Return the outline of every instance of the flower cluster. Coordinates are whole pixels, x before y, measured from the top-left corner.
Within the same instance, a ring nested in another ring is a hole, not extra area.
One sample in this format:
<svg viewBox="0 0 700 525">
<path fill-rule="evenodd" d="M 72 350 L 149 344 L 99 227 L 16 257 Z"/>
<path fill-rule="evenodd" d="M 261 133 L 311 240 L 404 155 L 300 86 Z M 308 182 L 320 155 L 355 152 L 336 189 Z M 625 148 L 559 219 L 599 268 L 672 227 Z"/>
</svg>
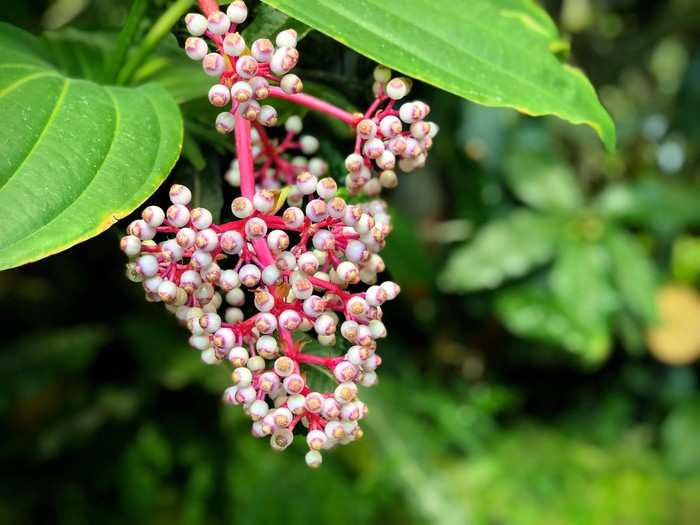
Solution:
<svg viewBox="0 0 700 525">
<path fill-rule="evenodd" d="M 141 219 L 131 222 L 119 246 L 128 257 L 127 276 L 142 285 L 148 301 L 161 302 L 190 332 L 189 342 L 207 364 L 231 363 L 233 384 L 223 392 L 224 402 L 241 406 L 252 421 L 252 435 L 269 438 L 272 449 L 283 450 L 292 443 L 295 433 L 306 432 L 306 464 L 316 468 L 322 461 L 321 451 L 362 437 L 359 421 L 367 414 L 367 406 L 358 398 L 358 386 L 369 387 L 377 383 L 376 369 L 381 363 L 376 343 L 388 333 L 382 321 L 384 303 L 398 296 L 399 285 L 377 278 L 386 269 L 380 253 L 392 228 L 385 201 L 348 202 L 342 195 L 362 193 L 371 196 L 396 185 L 395 164 L 407 172 L 422 165 L 438 127 L 424 120 L 430 108 L 419 100 L 393 108 L 409 91 L 410 81 L 392 77 L 386 67 L 375 70 L 375 99 L 365 114 L 352 114 L 300 91 L 301 81 L 289 73 L 298 58 L 295 33 L 289 29 L 278 34 L 275 46 L 266 38 L 254 41 L 249 52 L 235 28 L 248 16 L 244 2 L 236 1 L 222 13 L 214 0 L 198 0 L 204 15 L 188 14 L 185 21 L 192 36 L 185 44 L 188 56 L 202 60 L 205 71 L 220 78 L 209 94 L 212 104 L 231 108 L 217 117 L 217 130 L 235 134 L 236 156 L 224 178 L 241 192 L 230 205 L 234 219 L 217 225 L 210 210 L 191 206 L 192 193 L 184 185 L 173 185 L 169 193 L 171 204 L 166 210 L 152 204 L 143 210 Z M 346 189 L 340 189 L 317 152 L 320 142 L 311 135 L 302 135 L 302 120 L 294 115 L 285 122 L 286 134 L 277 141 L 265 131 L 278 120 L 273 108 L 257 103 L 267 96 L 286 99 L 333 116 L 357 130 L 356 150 L 346 158 Z M 310 368 L 321 369 L 338 384 L 329 391 L 320 391 L 307 381 Z M 334 352 L 338 337 L 346 341 L 343 352 Z M 203 34 L 219 50 L 211 54 Z"/>
<path fill-rule="evenodd" d="M 261 38 L 251 42 L 249 49 L 243 36 L 236 31 L 238 25 L 246 21 L 248 14 L 247 7 L 243 1 L 238 0 L 229 5 L 225 13 L 216 9 L 207 16 L 192 12 L 185 17 L 186 28 L 192 36 L 185 41 L 185 51 L 190 58 L 201 62 L 205 73 L 220 80 L 209 89 L 208 97 L 211 104 L 222 108 L 230 105 L 230 111 L 221 112 L 216 118 L 215 127 L 221 133 L 230 133 L 234 130 L 236 112 L 249 121 L 256 121 L 264 126 L 274 126 L 277 121 L 277 112 L 273 106 L 259 104 L 270 95 L 271 83 L 279 86 L 285 94 L 296 94 L 302 91 L 303 85 L 298 76 L 289 72 L 297 65 L 299 57 L 297 49 L 297 32 L 291 28 L 277 34 L 274 45 L 268 38 Z M 206 35 L 217 50 L 211 53 L 207 41 L 201 37 Z"/>
<path fill-rule="evenodd" d="M 382 304 L 398 295 L 399 287 L 391 281 L 375 284 L 385 265 L 378 254 L 391 227 L 384 203 L 377 201 L 362 205 L 348 205 L 337 193 L 336 181 L 304 172 L 297 177 L 296 189 L 308 200 L 304 210 L 290 205 L 281 215 L 276 214 L 276 193 L 260 188 L 251 198 L 235 197 L 230 207 L 237 220 L 219 225 L 213 223 L 210 210 L 190 207 L 191 191 L 178 184 L 170 189 L 171 206 L 166 210 L 153 205 L 143 209 L 142 218 L 131 223 L 121 241 L 121 249 L 134 260 L 127 267 L 132 280 L 141 282 L 149 301 L 162 302 L 191 330 L 190 345 L 201 351 L 203 361 L 212 365 L 227 359 L 233 366 L 233 385 L 223 394 L 226 402 L 242 405 L 253 420 L 252 434 L 260 437 L 270 435 L 272 448 L 285 449 L 292 441 L 292 432 L 299 422 L 308 429 L 307 440 L 310 450 L 306 460 L 312 466 L 321 462 L 319 450 L 354 440 L 362 434 L 357 422 L 365 415 L 365 406 L 357 397 L 357 383 L 369 387 L 377 382 L 375 370 L 382 360 L 376 353 L 376 340 L 385 337 L 386 330 L 382 322 Z M 301 352 L 303 345 L 293 339 L 295 332 L 313 332 L 321 346 L 333 346 L 338 332 L 352 345 L 344 356 L 326 357 Z M 332 373 L 340 385 L 331 393 L 315 392 L 305 381 L 301 364 L 322 366 Z M 160 233 L 172 236 L 159 244 L 153 240 Z M 365 291 L 355 291 L 360 282 L 370 286 Z"/>
<path fill-rule="evenodd" d="M 356 134 L 355 151 L 345 158 L 345 166 L 348 171 L 345 181 L 345 185 L 352 195 L 361 192 L 371 196 L 378 194 L 383 187 L 392 188 L 398 186 L 398 180 L 395 170 L 396 166 L 405 172 L 410 172 L 425 165 L 428 152 L 432 145 L 432 140 L 438 132 L 438 126 L 434 123 L 425 120 L 430 111 L 430 107 L 422 101 L 405 102 L 395 109 L 397 102 L 403 99 L 410 93 L 411 82 L 408 78 L 398 77 L 392 78 L 390 70 L 379 65 L 374 72 L 375 82 L 373 88 L 376 98 L 362 118 L 355 124 Z"/>
</svg>

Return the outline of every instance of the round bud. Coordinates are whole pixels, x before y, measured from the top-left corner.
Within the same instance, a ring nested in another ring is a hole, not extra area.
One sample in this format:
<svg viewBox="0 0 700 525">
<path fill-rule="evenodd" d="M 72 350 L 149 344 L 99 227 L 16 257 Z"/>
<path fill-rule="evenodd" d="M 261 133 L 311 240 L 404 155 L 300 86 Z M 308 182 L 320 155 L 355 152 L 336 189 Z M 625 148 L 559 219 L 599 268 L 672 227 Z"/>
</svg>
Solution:
<svg viewBox="0 0 700 525">
<path fill-rule="evenodd" d="M 391 281 L 386 281 L 381 283 L 381 287 L 386 291 L 387 295 L 387 300 L 392 300 L 396 298 L 400 292 L 400 286 L 395 283 Z"/>
<path fill-rule="evenodd" d="M 209 53 L 202 59 L 202 66 L 204 71 L 207 75 L 215 77 L 219 77 L 224 72 L 225 66 L 225 60 L 220 54 L 216 53 Z"/>
<path fill-rule="evenodd" d="M 300 143 L 300 148 L 304 154 L 309 155 L 315 154 L 320 145 L 318 139 L 312 136 L 308 135 L 300 136 L 299 145 Z"/>
<path fill-rule="evenodd" d="M 260 113 L 261 107 L 259 103 L 255 100 L 251 100 L 247 102 L 239 105 L 238 112 L 241 116 L 247 120 L 251 121 L 255 121 Z"/>
<path fill-rule="evenodd" d="M 269 105 L 262 105 L 257 120 L 261 125 L 269 127 L 274 126 L 277 122 L 278 117 L 277 112 L 275 108 Z"/>
<path fill-rule="evenodd" d="M 211 212 L 205 208 L 193 208 L 190 213 L 192 225 L 196 228 L 201 230 L 202 229 L 209 228 L 213 221 L 213 218 Z"/>
<path fill-rule="evenodd" d="M 207 19 L 203 15 L 196 13 L 188 13 L 184 19 L 188 32 L 192 35 L 197 37 L 203 35 L 207 29 Z"/>
<path fill-rule="evenodd" d="M 337 386 L 334 392 L 334 399 L 342 405 L 349 403 L 353 401 L 357 398 L 358 389 L 356 384 L 352 382 L 344 382 Z M 342 411 L 341 414 L 342 417 Z"/>
<path fill-rule="evenodd" d="M 248 14 L 248 10 L 246 5 L 244 1 L 240 0 L 236 0 L 228 6 L 226 13 L 231 22 L 235 24 L 240 24 L 244 22 L 247 18 Z"/>
<path fill-rule="evenodd" d="M 359 371 L 357 367 L 348 361 L 342 361 L 334 368 L 333 373 L 336 379 L 341 383 L 352 381 L 355 379 Z"/>
<path fill-rule="evenodd" d="M 290 332 L 295 330 L 302 324 L 302 319 L 300 315 L 297 311 L 289 309 L 281 312 L 278 318 L 279 325 Z"/>
<path fill-rule="evenodd" d="M 165 212 L 159 206 L 151 205 L 144 209 L 142 213 L 142 217 L 145 222 L 150 226 L 155 228 L 162 225 L 165 218 Z"/>
<path fill-rule="evenodd" d="M 246 365 L 253 373 L 257 373 L 262 371 L 266 368 L 265 362 L 263 358 L 259 356 L 252 356 L 247 361 Z M 272 376 L 276 377 L 273 373 Z"/>
<path fill-rule="evenodd" d="M 131 256 L 138 255 L 141 250 L 141 242 L 139 238 L 133 235 L 128 235 L 121 238 L 120 243 L 120 248 L 127 256 Z"/>
<path fill-rule="evenodd" d="M 206 56 L 209 50 L 207 45 L 205 41 L 201 38 L 197 37 L 190 37 L 186 39 L 184 47 L 185 47 L 185 51 L 188 57 L 194 60 L 200 61 Z"/>
<path fill-rule="evenodd" d="M 356 153 L 352 153 L 346 157 L 345 162 L 345 166 L 348 171 L 353 172 L 359 172 L 364 165 L 364 161 L 361 155 Z"/>
<path fill-rule="evenodd" d="M 252 89 L 253 97 L 258 100 L 261 100 L 268 97 L 269 93 L 269 84 L 267 80 L 262 77 L 257 76 L 252 78 L 248 81 Z"/>
<path fill-rule="evenodd" d="M 269 406 L 265 401 L 261 400 L 256 400 L 251 404 L 249 409 L 249 413 L 251 417 L 254 421 L 258 421 L 264 418 L 268 414 L 269 410 Z"/>
<path fill-rule="evenodd" d="M 215 347 L 224 349 L 228 350 L 232 349 L 235 343 L 235 336 L 233 332 L 230 328 L 221 328 L 216 331 L 213 337 L 212 342 Z"/>
<path fill-rule="evenodd" d="M 334 334 L 336 329 L 336 320 L 328 314 L 323 314 L 316 319 L 314 323 L 314 328 L 317 334 L 326 336 Z"/>
<path fill-rule="evenodd" d="M 363 119 L 357 124 L 356 129 L 357 133 L 363 140 L 367 140 L 374 137 L 377 132 L 377 125 L 373 120 L 369 119 Z"/>
<path fill-rule="evenodd" d="M 305 454 L 305 461 L 307 465 L 311 468 L 318 468 L 322 463 L 322 454 L 317 450 L 311 450 Z"/>
<path fill-rule="evenodd" d="M 253 90 L 251 86 L 248 82 L 244 81 L 238 81 L 233 84 L 230 90 L 231 97 L 238 102 L 243 103 L 248 101 L 252 98 L 253 94 Z"/>
<path fill-rule="evenodd" d="M 246 238 L 250 240 L 254 240 L 263 238 L 267 233 L 267 225 L 264 220 L 258 217 L 253 217 L 248 220 L 245 225 L 245 230 Z"/>
<path fill-rule="evenodd" d="M 240 78 L 249 79 L 255 76 L 258 70 L 258 63 L 256 59 L 249 55 L 245 55 L 240 57 L 236 62 L 235 69 Z"/>
<path fill-rule="evenodd" d="M 384 83 L 388 82 L 391 78 L 391 70 L 385 66 L 381 65 L 377 65 L 373 72 L 373 77 L 375 81 Z"/>
<path fill-rule="evenodd" d="M 205 229 L 197 233 L 195 243 L 195 247 L 199 250 L 206 252 L 211 252 L 219 246 L 219 239 L 216 233 L 211 229 Z"/>
<path fill-rule="evenodd" d="M 292 293 L 296 299 L 305 300 L 311 297 L 313 293 L 313 287 L 311 283 L 308 279 L 304 278 L 298 278 L 293 282 L 292 287 Z"/>
<path fill-rule="evenodd" d="M 256 210 L 262 213 L 269 213 L 273 209 L 276 199 L 274 193 L 268 190 L 262 190 L 257 191 L 254 195 L 252 203 Z"/>
<path fill-rule="evenodd" d="M 365 387 L 372 387 L 378 383 L 378 378 L 376 372 L 372 371 L 367 371 L 362 375 L 361 385 Z"/>
<path fill-rule="evenodd" d="M 383 136 L 387 138 L 391 138 L 396 136 L 403 132 L 403 126 L 399 118 L 395 116 L 391 115 L 385 117 L 381 119 L 379 127 L 381 132 Z"/>
<path fill-rule="evenodd" d="M 257 286 L 261 278 L 261 272 L 257 265 L 253 264 L 244 264 L 240 269 L 238 273 L 242 284 L 247 287 L 250 288 Z"/>
<path fill-rule="evenodd" d="M 272 252 L 277 253 L 285 250 L 289 245 L 289 237 L 287 233 L 282 230 L 273 230 L 268 234 L 267 238 L 267 242 L 268 246 Z"/>
<path fill-rule="evenodd" d="M 266 359 L 273 359 L 277 357 L 278 353 L 278 345 L 277 340 L 273 337 L 269 335 L 261 335 L 256 342 L 256 349 L 261 356 Z"/>
<path fill-rule="evenodd" d="M 306 207 L 306 215 L 313 223 L 319 222 L 325 219 L 328 215 L 327 210 L 327 206 L 324 200 L 320 199 L 313 199 L 309 201 Z"/>
<path fill-rule="evenodd" d="M 215 127 L 218 132 L 222 134 L 226 134 L 230 133 L 234 130 L 235 124 L 235 117 L 229 112 L 222 112 L 217 115 L 215 122 Z"/>
<path fill-rule="evenodd" d="M 169 191 L 169 195 L 170 201 L 174 204 L 182 205 L 186 205 L 190 203 L 192 196 L 191 192 L 186 186 L 178 184 L 173 184 Z"/>
<path fill-rule="evenodd" d="M 337 184 L 334 179 L 330 177 L 322 178 L 317 184 L 316 189 L 317 194 L 323 199 L 327 200 L 333 198 L 337 192 Z"/>
<path fill-rule="evenodd" d="M 387 84 L 385 89 L 388 97 L 394 100 L 398 100 L 404 98 L 408 94 L 410 90 L 410 86 L 406 78 L 401 77 L 397 77 L 390 80 Z"/>
<path fill-rule="evenodd" d="M 251 53 L 254 58 L 260 63 L 268 63 L 271 59 L 273 55 L 275 49 L 272 43 L 269 39 L 263 38 L 254 41 L 251 46 Z"/>
<path fill-rule="evenodd" d="M 337 421 L 331 421 L 326 424 L 324 431 L 328 438 L 337 440 L 341 439 L 345 437 L 345 432 L 343 427 L 341 423 Z"/>
<path fill-rule="evenodd" d="M 239 367 L 246 366 L 249 360 L 249 356 L 248 352 L 245 348 L 240 346 L 236 346 L 231 349 L 228 355 L 228 359 L 234 367 Z"/>
<path fill-rule="evenodd" d="M 301 80 L 297 75 L 293 74 L 286 74 L 281 78 L 280 82 L 280 86 L 283 91 L 288 94 L 295 94 L 299 93 L 303 91 L 303 84 Z"/>
<path fill-rule="evenodd" d="M 298 36 L 295 30 L 290 28 L 282 31 L 276 36 L 275 42 L 277 46 L 281 48 L 286 47 L 291 48 L 295 48 L 297 44 L 297 38 Z"/>
<path fill-rule="evenodd" d="M 302 126 L 302 121 L 300 117 L 295 115 L 291 115 L 285 122 L 285 129 L 289 132 L 296 133 L 300 133 L 302 130 L 303 124 Z"/>
<path fill-rule="evenodd" d="M 270 69 L 274 75 L 283 76 L 296 66 L 299 57 L 299 53 L 295 48 L 285 47 L 281 47 L 274 53 L 270 62 Z"/>
<path fill-rule="evenodd" d="M 377 166 L 383 170 L 393 170 L 396 165 L 396 157 L 391 151 L 384 149 L 379 157 L 375 159 Z"/>
<path fill-rule="evenodd" d="M 224 38 L 222 44 L 223 49 L 226 54 L 230 56 L 240 56 L 244 52 L 246 48 L 246 44 L 244 38 L 238 33 L 228 33 Z"/>
<path fill-rule="evenodd" d="M 219 239 L 219 244 L 223 252 L 229 254 L 234 255 L 238 254 L 242 251 L 244 244 L 244 240 L 241 234 L 236 231 L 228 231 L 223 233 L 222 233 Z"/>
<path fill-rule="evenodd" d="M 301 375 L 295 373 L 290 375 L 283 380 L 283 386 L 287 393 L 292 394 L 298 394 L 302 391 L 305 386 L 305 383 Z"/>
<path fill-rule="evenodd" d="M 365 144 L 363 148 L 364 154 L 371 159 L 378 159 L 385 151 L 385 147 L 384 143 L 381 139 L 373 138 L 368 140 Z"/>
<path fill-rule="evenodd" d="M 230 19 L 226 15 L 226 14 L 220 11 L 216 11 L 211 13 L 207 19 L 207 27 L 210 32 L 216 35 L 220 35 L 226 33 L 230 27 L 231 23 Z"/>
<path fill-rule="evenodd" d="M 312 243 L 314 247 L 318 250 L 325 251 L 329 251 L 335 249 L 335 236 L 328 230 L 321 230 L 313 235 L 312 239 Z"/>
<path fill-rule="evenodd" d="M 233 372 L 231 377 L 234 384 L 240 388 L 244 388 L 250 385 L 253 377 L 252 373 L 248 368 L 244 367 L 237 367 Z"/>
<path fill-rule="evenodd" d="M 242 219 L 249 217 L 254 211 L 253 203 L 247 198 L 243 196 L 239 196 L 234 199 L 231 204 L 231 210 L 235 217 Z"/>
</svg>

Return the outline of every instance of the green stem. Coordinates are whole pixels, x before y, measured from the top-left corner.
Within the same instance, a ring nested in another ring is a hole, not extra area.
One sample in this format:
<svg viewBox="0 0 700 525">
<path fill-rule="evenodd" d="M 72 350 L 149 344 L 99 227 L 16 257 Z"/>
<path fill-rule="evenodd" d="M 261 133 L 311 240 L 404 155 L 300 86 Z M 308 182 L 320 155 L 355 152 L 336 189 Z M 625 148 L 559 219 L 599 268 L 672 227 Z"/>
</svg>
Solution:
<svg viewBox="0 0 700 525">
<path fill-rule="evenodd" d="M 132 78 L 139 67 L 161 40 L 167 36 L 171 29 L 177 22 L 189 9 L 193 0 L 177 0 L 158 18 L 144 38 L 139 46 L 129 58 L 117 77 L 117 84 L 127 84 Z"/>
<path fill-rule="evenodd" d="M 105 70 L 104 79 L 107 84 L 112 83 L 116 80 L 119 69 L 123 63 L 129 49 L 136 36 L 140 23 L 145 13 L 148 4 L 148 0 L 133 0 L 125 24 L 119 34 L 114 48 L 105 65 Z"/>
</svg>

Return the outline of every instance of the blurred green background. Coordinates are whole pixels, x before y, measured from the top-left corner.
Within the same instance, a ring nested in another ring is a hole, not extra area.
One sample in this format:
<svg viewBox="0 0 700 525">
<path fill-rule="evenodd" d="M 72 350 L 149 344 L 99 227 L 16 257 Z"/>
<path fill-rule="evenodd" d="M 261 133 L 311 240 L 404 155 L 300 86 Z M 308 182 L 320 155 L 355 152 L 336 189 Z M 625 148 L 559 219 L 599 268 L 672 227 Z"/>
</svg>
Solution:
<svg viewBox="0 0 700 525">
<path fill-rule="evenodd" d="M 400 299 L 385 310 L 390 337 L 384 344 L 380 384 L 362 395 L 370 408 L 364 440 L 329 453 L 318 472 L 305 468 L 301 441 L 280 455 L 249 435 L 248 424 L 239 408 L 222 406 L 218 397 L 228 381 L 227 370 L 202 366 L 197 353 L 187 347 L 185 331 L 157 305 L 145 303 L 139 287 L 127 282 L 117 241 L 127 219 L 98 238 L 36 264 L 0 273 L 0 309 L 6 333 L 0 346 L 0 523 L 284 524 L 617 524 L 697 524 L 700 519 L 700 294 L 700 10 L 696 1 L 565 0 L 546 2 L 546 7 L 571 42 L 570 59 L 587 72 L 618 126 L 618 152 L 607 155 L 591 131 L 553 119 L 530 119 L 512 111 L 479 107 L 426 86 L 415 86 L 417 96 L 429 102 L 441 130 L 425 170 L 403 176 L 400 188 L 388 195 L 396 226 L 384 254 L 390 276 L 404 287 Z M 358 108 L 368 103 L 372 63 L 313 32 L 302 43 L 301 77 Z M 112 0 L 60 0 L 0 3 L 0 18 L 36 32 L 68 26 L 111 31 L 123 22 L 129 2 Z M 202 106 L 196 101 L 184 106 L 189 146 L 170 179 L 196 184 L 201 201 L 221 210 L 232 194 L 219 183 L 229 145 L 212 139 Z M 321 137 L 326 158 L 336 166 L 350 138 L 321 118 L 309 114 L 307 128 Z M 468 8 L 468 0 L 460 0 L 454 9 Z M 166 2 L 154 1 L 151 16 Z"/>
</svg>

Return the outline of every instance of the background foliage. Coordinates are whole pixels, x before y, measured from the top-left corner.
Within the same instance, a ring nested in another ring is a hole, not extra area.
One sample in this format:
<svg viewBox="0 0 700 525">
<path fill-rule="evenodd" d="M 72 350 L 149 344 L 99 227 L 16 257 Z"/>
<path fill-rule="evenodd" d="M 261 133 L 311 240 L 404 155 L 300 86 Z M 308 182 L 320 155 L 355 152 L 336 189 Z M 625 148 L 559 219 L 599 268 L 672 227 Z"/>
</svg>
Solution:
<svg viewBox="0 0 700 525">
<path fill-rule="evenodd" d="M 202 366 L 174 322 L 126 282 L 117 242 L 120 225 L 87 243 L 36 264 L 0 274 L 0 296 L 7 334 L 0 351 L 0 473 L 0 523 L 253 523 L 548 524 L 694 524 L 700 512 L 700 400 L 697 359 L 700 355 L 700 266 L 698 148 L 700 137 L 700 14 L 692 1 L 568 0 L 545 3 L 564 36 L 571 39 L 571 58 L 587 72 L 618 127 L 618 152 L 606 154 L 592 131 L 549 118 L 533 120 L 510 110 L 481 107 L 420 84 L 416 94 L 430 103 L 442 130 L 426 170 L 406 176 L 390 198 L 397 226 L 385 253 L 391 276 L 403 285 L 402 299 L 387 310 L 389 334 L 380 386 L 365 395 L 371 411 L 364 440 L 328 455 L 319 472 L 303 466 L 301 442 L 280 456 L 250 436 L 240 411 L 220 406 L 218 396 L 227 381 L 226 371 Z M 184 154 L 170 178 L 195 185 L 198 200 L 220 210 L 230 195 L 219 183 L 229 146 L 209 130 L 210 117 L 194 93 L 201 88 L 173 80 L 170 91 L 181 105 L 185 122 Z M 372 63 L 313 31 L 302 41 L 302 78 L 343 105 L 362 107 L 367 101 Z M 0 18 L 35 32 L 69 24 L 80 29 L 107 30 L 122 25 L 127 3 L 103 0 L 62 0 L 47 4 L 39 1 L 0 6 Z M 307 127 L 328 139 L 322 146 L 332 164 L 342 157 L 329 143 L 349 139 L 324 119 L 309 114 Z M 153 3 L 145 17 L 158 15 L 165 1 Z M 169 59 L 166 41 L 159 59 Z"/>
</svg>

